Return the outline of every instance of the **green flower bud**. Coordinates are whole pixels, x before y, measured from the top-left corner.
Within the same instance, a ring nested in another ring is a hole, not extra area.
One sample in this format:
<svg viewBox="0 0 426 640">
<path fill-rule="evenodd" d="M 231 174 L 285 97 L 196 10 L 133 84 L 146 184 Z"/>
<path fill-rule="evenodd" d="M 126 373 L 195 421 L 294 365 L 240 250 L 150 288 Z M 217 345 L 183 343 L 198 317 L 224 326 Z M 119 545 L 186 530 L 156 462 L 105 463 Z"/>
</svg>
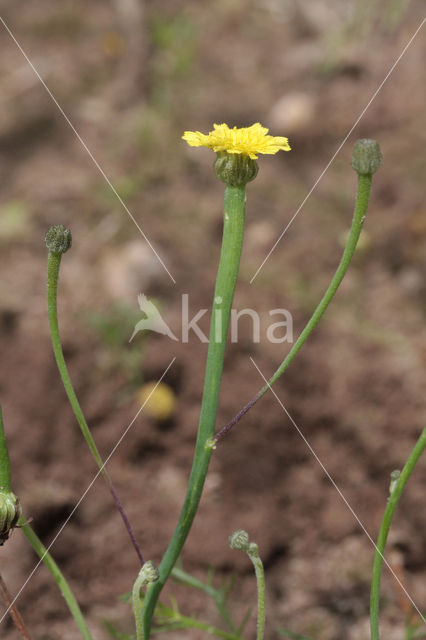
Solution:
<svg viewBox="0 0 426 640">
<path fill-rule="evenodd" d="M 45 237 L 45 242 L 47 247 L 50 252 L 58 254 L 63 254 L 71 247 L 72 243 L 72 237 L 70 229 L 69 229 L 62 225 L 52 225 L 48 230 Z"/>
<path fill-rule="evenodd" d="M 159 571 L 152 561 L 146 561 L 142 567 L 139 573 L 139 577 L 141 580 L 141 586 L 155 582 L 159 579 Z"/>
<path fill-rule="evenodd" d="M 21 515 L 21 507 L 18 498 L 10 491 L 0 491 L 0 545 L 3 545 L 4 543 L 9 537 L 10 532 L 15 528 Z"/>
<path fill-rule="evenodd" d="M 239 153 L 218 152 L 214 167 L 217 177 L 229 186 L 242 186 L 251 181 L 257 176 L 258 170 L 258 165 L 256 161 L 245 154 Z"/>
<path fill-rule="evenodd" d="M 359 174 L 364 175 L 371 175 L 378 169 L 382 162 L 382 156 L 380 147 L 377 141 L 370 139 L 360 139 L 355 144 L 353 150 L 351 161 L 352 168 Z"/>
<path fill-rule="evenodd" d="M 244 530 L 241 529 L 234 532 L 229 538 L 229 544 L 231 548 L 237 550 L 248 551 L 249 547 L 249 537 L 248 533 Z"/>
</svg>

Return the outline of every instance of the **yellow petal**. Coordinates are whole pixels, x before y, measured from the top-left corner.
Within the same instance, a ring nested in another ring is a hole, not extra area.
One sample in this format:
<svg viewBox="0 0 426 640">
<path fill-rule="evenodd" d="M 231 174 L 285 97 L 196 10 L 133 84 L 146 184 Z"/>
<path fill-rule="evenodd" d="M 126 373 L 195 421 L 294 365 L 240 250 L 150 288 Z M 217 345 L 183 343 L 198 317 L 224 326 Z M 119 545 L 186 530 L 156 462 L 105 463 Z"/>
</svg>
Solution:
<svg viewBox="0 0 426 640">
<path fill-rule="evenodd" d="M 191 146 L 205 146 L 212 149 L 216 152 L 226 151 L 231 154 L 241 154 L 249 156 L 252 159 L 258 159 L 258 153 L 267 154 L 274 154 L 281 150 L 288 151 L 291 149 L 287 138 L 279 136 L 275 137 L 267 134 L 269 130 L 257 122 L 249 127 L 237 128 L 235 125 L 231 130 L 226 123 L 219 124 L 215 123 L 212 131 L 207 134 L 203 134 L 198 131 L 194 132 L 188 131 L 184 133 L 183 138 Z"/>
</svg>

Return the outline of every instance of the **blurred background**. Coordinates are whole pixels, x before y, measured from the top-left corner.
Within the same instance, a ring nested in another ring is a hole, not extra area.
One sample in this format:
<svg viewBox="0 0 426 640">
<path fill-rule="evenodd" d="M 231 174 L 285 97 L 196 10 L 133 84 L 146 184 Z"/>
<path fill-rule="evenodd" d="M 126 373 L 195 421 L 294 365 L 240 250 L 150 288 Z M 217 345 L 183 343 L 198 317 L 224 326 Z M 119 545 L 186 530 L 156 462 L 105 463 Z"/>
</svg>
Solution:
<svg viewBox="0 0 426 640">
<path fill-rule="evenodd" d="M 283 307 L 291 312 L 297 336 L 335 272 L 351 218 L 357 179 L 349 161 L 354 140 L 371 136 L 380 142 L 385 162 L 375 177 L 365 232 L 348 275 L 321 324 L 276 387 L 277 394 L 374 539 L 388 495 L 390 471 L 401 467 L 425 423 L 426 257 L 424 28 L 420 31 L 252 284 L 252 277 L 423 20 L 421 0 L 363 0 L 359 2 L 276 0 L 159 1 L 125 0 L 71 2 L 2 0 L 2 17 L 172 275 L 167 274 L 1 22 L 0 27 L 0 270 L 0 394 L 12 464 L 13 487 L 40 537 L 48 545 L 97 471 L 65 398 L 51 350 L 45 302 L 46 252 L 43 235 L 50 224 L 67 224 L 73 231 L 73 248 L 63 257 L 59 296 L 60 327 L 70 373 L 100 451 L 106 457 L 136 413 L 148 386 L 176 359 L 165 378 L 165 395 L 140 415 L 107 466 L 146 556 L 158 564 L 173 532 L 185 492 L 197 426 L 207 346 L 192 334 L 187 345 L 159 334 L 139 334 L 128 344 L 135 322 L 141 318 L 136 295 L 143 293 L 153 300 L 173 331 L 180 337 L 182 294 L 188 293 L 190 318 L 201 308 L 210 308 L 221 239 L 223 185 L 214 177 L 212 151 L 189 148 L 180 138 L 185 129 L 208 132 L 216 121 L 244 127 L 258 121 L 289 140 L 293 151 L 259 159 L 259 177 L 248 188 L 246 236 L 234 308 L 253 308 L 268 322 L 268 310 Z M 367 640 L 369 591 L 373 547 L 274 398 L 267 395 L 215 451 L 200 510 L 183 555 L 184 567 L 203 580 L 212 564 L 221 578 L 236 574 L 233 608 L 239 620 L 257 595 L 248 558 L 228 549 L 227 536 L 242 527 L 257 541 L 267 570 L 267 638 L 277 638 L 281 627 L 321 640 Z M 75 590 L 96 639 L 109 638 L 102 621 L 108 620 L 121 632 L 134 632 L 130 609 L 118 597 L 129 590 L 139 568 L 105 485 L 98 479 L 51 550 Z M 424 488 L 426 463 L 423 458 L 412 477 L 395 518 L 386 556 L 418 606 L 426 608 L 426 572 Z M 263 384 L 249 357 L 269 377 L 290 347 L 252 341 L 250 320 L 240 320 L 239 342 L 228 347 L 217 427 L 226 423 Z M 80 637 L 46 568 L 38 568 L 17 601 L 34 638 L 48 640 Z M 37 560 L 18 530 L 0 553 L 1 572 L 13 594 L 19 590 Z M 413 614 L 388 570 L 383 575 L 382 629 L 387 640 L 404 638 L 404 624 Z M 218 623 L 212 604 L 197 594 L 172 585 L 182 611 Z M 19 638 L 8 617 L 2 623 L 1 638 Z M 205 637 L 174 632 L 169 638 Z M 246 638 L 254 637 L 254 621 L 250 622 Z"/>
</svg>

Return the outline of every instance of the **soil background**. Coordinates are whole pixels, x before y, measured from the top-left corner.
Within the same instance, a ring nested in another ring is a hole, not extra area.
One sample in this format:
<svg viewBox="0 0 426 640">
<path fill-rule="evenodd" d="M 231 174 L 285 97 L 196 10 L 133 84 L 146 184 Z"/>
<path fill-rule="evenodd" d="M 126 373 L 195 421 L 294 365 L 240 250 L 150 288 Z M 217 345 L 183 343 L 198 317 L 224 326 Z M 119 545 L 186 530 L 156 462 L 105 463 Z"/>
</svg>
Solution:
<svg viewBox="0 0 426 640">
<path fill-rule="evenodd" d="M 229 549 L 227 538 L 237 527 L 246 529 L 259 546 L 267 577 L 267 638 L 284 637 L 276 630 L 286 628 L 317 640 L 367 640 L 370 573 L 374 547 L 360 524 L 375 539 L 387 497 L 391 470 L 401 468 L 426 420 L 426 312 L 425 105 L 425 28 L 420 31 L 325 173 L 326 167 L 423 19 L 423 2 L 266 0 L 73 2 L 1 0 L 1 16 L 84 141 L 84 148 L 1 22 L 0 93 L 0 395 L 12 465 L 13 487 L 44 544 L 50 544 L 97 472 L 67 401 L 52 356 L 45 302 L 46 254 L 43 238 L 49 224 L 70 225 L 74 246 L 63 258 L 59 295 L 60 326 L 68 367 L 102 456 L 106 458 L 140 407 L 140 387 L 159 378 L 175 356 L 164 381 L 174 394 L 173 413 L 165 422 L 142 410 L 107 465 L 146 557 L 158 564 L 173 532 L 186 489 L 198 419 L 207 346 L 191 333 L 187 344 L 152 332 L 128 341 L 140 314 L 136 296 L 142 292 L 155 302 L 170 327 L 180 337 L 183 293 L 188 294 L 190 316 L 210 307 L 221 240 L 223 186 L 212 173 L 213 152 L 190 148 L 180 139 L 184 129 L 210 131 L 214 122 L 247 126 L 258 121 L 289 140 L 293 151 L 259 159 L 259 176 L 248 188 L 246 236 L 234 308 L 254 308 L 262 317 L 261 343 L 253 343 L 250 318 L 240 319 L 238 343 L 228 344 L 217 426 L 225 424 L 261 386 L 263 380 L 249 358 L 269 377 L 291 345 L 270 343 L 266 336 L 270 309 L 285 308 L 292 314 L 294 335 L 298 335 L 324 291 L 339 260 L 352 212 L 357 177 L 349 165 L 354 140 L 370 136 L 380 141 L 385 163 L 376 175 L 364 234 L 350 271 L 319 327 L 274 389 L 287 412 L 269 393 L 215 450 L 200 509 L 182 557 L 184 568 L 205 581 L 209 566 L 214 566 L 217 580 L 236 576 L 231 602 L 237 620 L 256 599 L 255 582 L 247 556 Z M 108 638 L 104 619 L 124 634 L 134 632 L 130 608 L 119 597 L 129 591 L 138 571 L 137 559 L 103 481 L 97 479 L 53 545 L 52 552 L 74 590 L 96 640 Z M 35 640 L 80 638 L 57 587 L 18 529 L 0 552 L 1 571 Z M 387 558 L 419 608 L 426 608 L 425 489 L 426 461 L 423 457 L 408 484 L 388 541 Z M 404 623 L 413 613 L 388 570 L 383 570 L 382 634 L 389 640 L 405 638 Z M 220 625 L 211 602 L 197 592 L 171 584 L 163 596 L 175 595 L 183 613 Z M 308 447 L 306 439 L 359 518 L 358 523 Z M 8 615 L 0 622 L 2 639 L 20 638 Z M 302 203 L 302 208 L 251 285 L 251 279 Z M 169 638 L 205 638 L 202 631 L 173 631 Z M 169 276 L 133 222 L 137 222 L 177 283 Z M 91 152 L 116 190 L 112 191 L 87 151 Z M 253 615 L 244 637 L 256 637 Z M 208 331 L 207 314 L 199 324 Z"/>
</svg>

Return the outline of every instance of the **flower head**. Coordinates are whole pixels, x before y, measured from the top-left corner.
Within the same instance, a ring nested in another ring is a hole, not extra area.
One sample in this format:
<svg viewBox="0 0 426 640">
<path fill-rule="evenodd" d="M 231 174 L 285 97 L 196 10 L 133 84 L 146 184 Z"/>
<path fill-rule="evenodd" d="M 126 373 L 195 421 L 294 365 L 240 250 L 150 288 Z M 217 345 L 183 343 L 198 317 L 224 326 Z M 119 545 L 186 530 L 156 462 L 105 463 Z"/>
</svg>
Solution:
<svg viewBox="0 0 426 640">
<path fill-rule="evenodd" d="M 249 535 L 245 530 L 239 529 L 229 536 L 229 544 L 232 549 L 238 550 L 247 551 L 249 547 Z"/>
<path fill-rule="evenodd" d="M 209 134 L 204 134 L 198 131 L 192 132 L 187 130 L 182 137 L 191 146 L 206 146 L 216 152 L 225 152 L 229 154 L 239 154 L 247 156 L 252 159 L 258 159 L 258 153 L 267 154 L 276 154 L 279 150 L 290 151 L 290 146 L 287 138 L 268 135 L 268 129 L 264 127 L 258 122 L 249 127 L 238 128 L 235 126 L 231 129 L 225 124 L 214 124 L 214 130 L 209 132 Z"/>
<path fill-rule="evenodd" d="M 159 579 L 159 572 L 157 568 L 152 561 L 145 562 L 140 571 L 138 576 L 140 579 L 141 585 L 151 584 Z"/>
<path fill-rule="evenodd" d="M 21 507 L 18 498 L 11 491 L 3 490 L 0 493 L 0 545 L 3 545 L 8 538 L 10 533 L 17 525 L 17 523 L 21 515 Z"/>
<path fill-rule="evenodd" d="M 382 162 L 382 156 L 380 147 L 377 141 L 370 139 L 358 139 L 354 146 L 351 161 L 352 168 L 360 175 L 371 175 L 376 172 Z"/>
<path fill-rule="evenodd" d="M 48 230 L 45 237 L 45 242 L 47 247 L 50 252 L 58 254 L 63 254 L 71 247 L 72 243 L 72 237 L 70 229 L 62 225 L 52 225 Z"/>
</svg>

